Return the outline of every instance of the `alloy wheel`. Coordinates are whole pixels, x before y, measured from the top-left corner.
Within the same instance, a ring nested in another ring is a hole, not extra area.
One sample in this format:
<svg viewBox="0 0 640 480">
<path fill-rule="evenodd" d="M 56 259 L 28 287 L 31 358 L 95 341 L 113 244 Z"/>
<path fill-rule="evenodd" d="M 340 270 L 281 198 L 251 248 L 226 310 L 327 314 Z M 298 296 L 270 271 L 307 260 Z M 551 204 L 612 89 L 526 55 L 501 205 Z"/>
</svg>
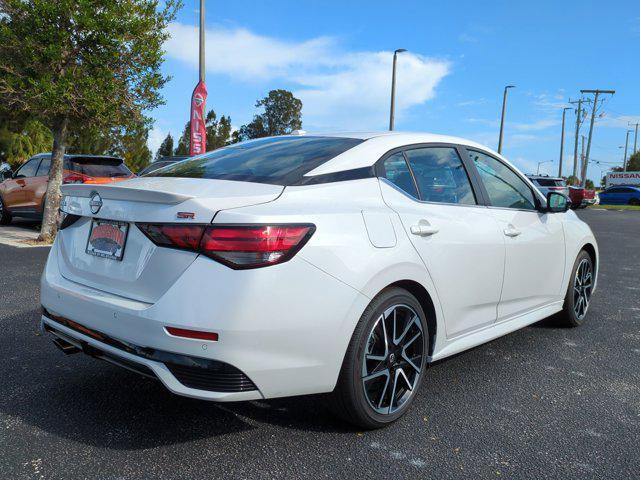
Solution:
<svg viewBox="0 0 640 480">
<path fill-rule="evenodd" d="M 574 279 L 574 312 L 578 320 L 582 320 L 587 312 L 591 296 L 593 283 L 593 273 L 592 264 L 590 260 L 584 257 L 578 266 Z"/>
<path fill-rule="evenodd" d="M 399 410 L 409 399 L 414 394 L 424 367 L 424 334 L 421 321 L 414 309 L 404 304 L 390 306 L 376 321 L 369 334 L 362 361 L 361 381 L 366 399 L 371 408 L 379 414 L 391 414 Z"/>
</svg>

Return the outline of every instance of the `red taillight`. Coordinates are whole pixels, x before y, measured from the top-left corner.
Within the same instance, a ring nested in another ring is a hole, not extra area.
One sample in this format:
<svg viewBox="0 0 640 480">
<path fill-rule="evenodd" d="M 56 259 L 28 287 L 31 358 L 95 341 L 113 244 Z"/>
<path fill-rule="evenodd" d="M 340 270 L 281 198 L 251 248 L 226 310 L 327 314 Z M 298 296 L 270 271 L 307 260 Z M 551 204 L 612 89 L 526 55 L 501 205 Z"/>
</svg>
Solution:
<svg viewBox="0 0 640 480">
<path fill-rule="evenodd" d="M 63 183 L 67 184 L 74 183 L 84 183 L 85 181 L 88 177 L 85 176 L 80 174 L 72 173 L 64 176 L 63 181 Z"/>
<path fill-rule="evenodd" d="M 214 332 L 197 331 L 179 328 L 171 327 L 165 327 L 168 333 L 174 336 L 182 337 L 186 338 L 203 340 L 214 341 L 218 341 L 218 334 Z"/>
<path fill-rule="evenodd" d="M 234 269 L 242 269 L 262 267 L 282 263 L 290 259 L 306 242 L 314 232 L 316 226 L 310 225 L 198 225 L 165 224 L 136 224 L 154 244 L 167 247 L 191 250 L 207 256 Z"/>
<path fill-rule="evenodd" d="M 201 225 L 161 224 L 160 224 L 137 224 L 138 228 L 152 241 L 156 244 L 161 246 L 182 249 L 197 250 L 206 226 Z"/>
</svg>

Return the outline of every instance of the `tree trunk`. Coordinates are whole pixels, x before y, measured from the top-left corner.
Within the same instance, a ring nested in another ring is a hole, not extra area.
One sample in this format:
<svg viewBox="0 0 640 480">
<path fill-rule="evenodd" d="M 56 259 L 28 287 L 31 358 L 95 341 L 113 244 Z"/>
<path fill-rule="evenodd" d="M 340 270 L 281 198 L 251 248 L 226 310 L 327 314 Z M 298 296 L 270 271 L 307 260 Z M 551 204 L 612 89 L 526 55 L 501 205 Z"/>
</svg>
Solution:
<svg viewBox="0 0 640 480">
<path fill-rule="evenodd" d="M 68 130 L 68 120 L 66 117 L 57 121 L 54 125 L 52 131 L 54 139 L 52 153 L 51 163 L 43 213 L 43 217 L 40 234 L 37 240 L 45 242 L 53 242 L 57 231 L 57 223 L 58 213 L 61 197 L 60 187 L 62 183 L 63 171 L 63 163 L 66 146 L 66 142 Z"/>
</svg>

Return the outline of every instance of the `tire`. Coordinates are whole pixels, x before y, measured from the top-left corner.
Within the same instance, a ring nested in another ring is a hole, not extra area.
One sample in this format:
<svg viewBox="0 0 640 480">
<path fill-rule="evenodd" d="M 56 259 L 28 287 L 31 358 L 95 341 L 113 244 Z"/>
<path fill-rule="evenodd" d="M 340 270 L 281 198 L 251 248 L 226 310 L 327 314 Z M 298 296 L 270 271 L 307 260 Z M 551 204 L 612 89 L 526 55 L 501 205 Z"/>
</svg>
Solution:
<svg viewBox="0 0 640 480">
<path fill-rule="evenodd" d="M 8 225 L 11 221 L 12 217 L 8 211 L 7 211 L 5 206 L 1 197 L 0 198 L 0 225 Z"/>
<path fill-rule="evenodd" d="M 640 199 L 635 198 L 631 198 L 628 203 L 629 205 L 636 206 L 640 206 Z"/>
<path fill-rule="evenodd" d="M 586 251 L 582 250 L 576 258 L 565 298 L 563 309 L 558 316 L 558 322 L 561 326 L 570 327 L 578 327 L 584 322 L 590 302 L 593 289 L 594 271 L 592 258 Z"/>
<path fill-rule="evenodd" d="M 425 314 L 416 298 L 403 288 L 388 288 L 373 299 L 362 315 L 356 327 L 347 350 L 336 387 L 330 398 L 330 406 L 334 413 L 347 422 L 366 429 L 381 428 L 397 420 L 406 413 L 415 398 L 424 378 L 427 362 L 429 335 Z M 399 334 L 395 334 L 392 329 L 395 321 Z"/>
</svg>

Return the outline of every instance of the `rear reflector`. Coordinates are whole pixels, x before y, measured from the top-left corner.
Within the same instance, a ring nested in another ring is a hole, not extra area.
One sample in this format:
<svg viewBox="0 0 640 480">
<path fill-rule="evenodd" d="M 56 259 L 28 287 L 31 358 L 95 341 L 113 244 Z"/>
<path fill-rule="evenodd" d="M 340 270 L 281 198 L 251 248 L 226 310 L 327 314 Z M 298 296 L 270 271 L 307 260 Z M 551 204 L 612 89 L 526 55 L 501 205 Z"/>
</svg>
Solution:
<svg viewBox="0 0 640 480">
<path fill-rule="evenodd" d="M 290 259 L 304 246 L 315 230 L 315 226 L 311 224 L 251 225 L 200 225 L 166 224 L 137 224 L 138 228 L 155 244 L 165 247 L 190 250 L 207 256 L 234 269 L 257 268 L 282 263 Z"/>
<path fill-rule="evenodd" d="M 191 330 L 172 327 L 165 327 L 168 333 L 174 336 L 182 337 L 186 338 L 203 340 L 212 341 L 218 341 L 218 334 L 214 332 L 208 332 Z"/>
</svg>

